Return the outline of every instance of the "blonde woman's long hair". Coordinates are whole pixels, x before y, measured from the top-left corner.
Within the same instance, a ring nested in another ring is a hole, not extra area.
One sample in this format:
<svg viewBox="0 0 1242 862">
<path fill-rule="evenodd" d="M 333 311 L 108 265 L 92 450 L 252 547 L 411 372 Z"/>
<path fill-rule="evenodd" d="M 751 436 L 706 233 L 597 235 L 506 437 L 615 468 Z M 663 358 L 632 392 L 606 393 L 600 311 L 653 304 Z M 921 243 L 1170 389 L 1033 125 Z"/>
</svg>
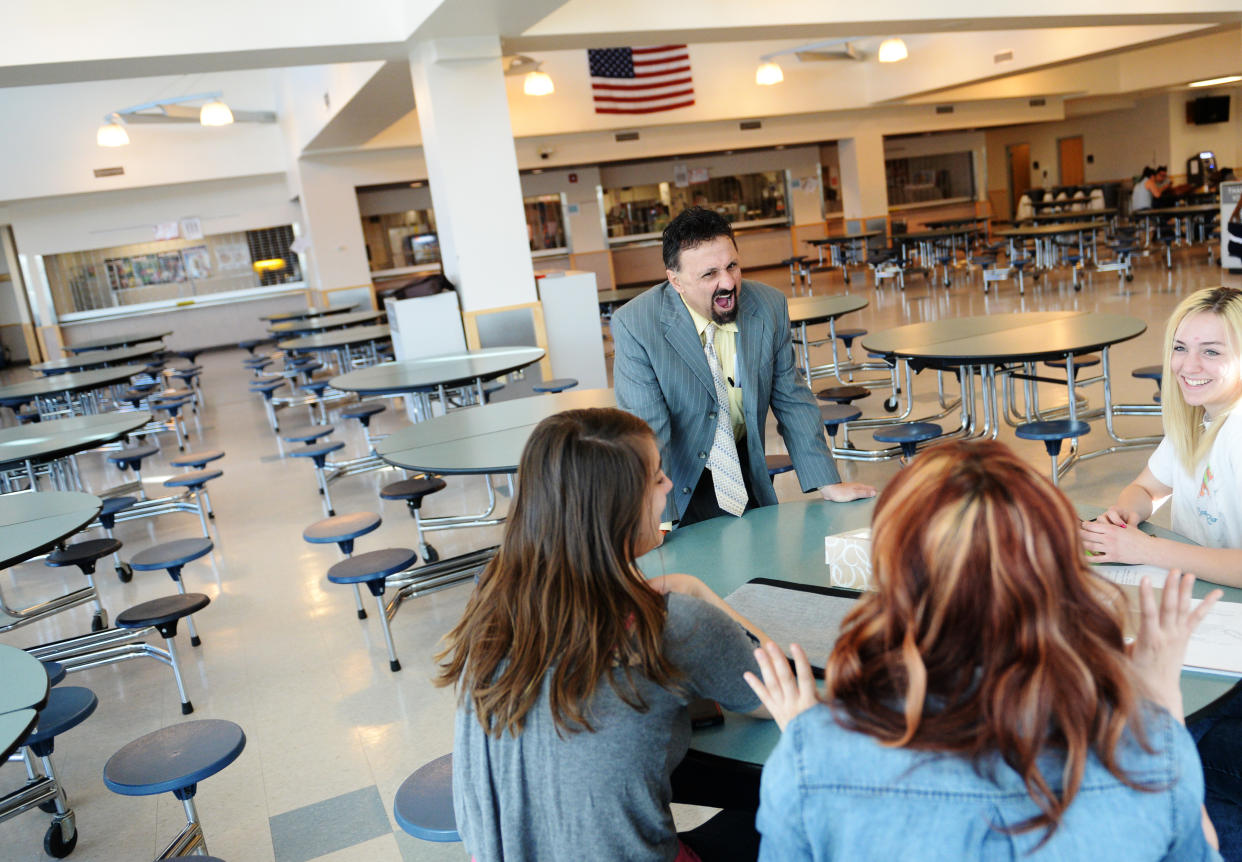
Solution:
<svg viewBox="0 0 1242 862">
<path fill-rule="evenodd" d="M 1203 406 L 1192 406 L 1187 403 L 1171 372 L 1171 356 L 1177 330 L 1184 320 L 1197 313 L 1208 312 L 1220 317 L 1235 357 L 1242 348 L 1242 290 L 1225 286 L 1198 290 L 1184 299 L 1175 309 L 1168 322 L 1164 338 L 1162 402 L 1162 417 L 1164 434 L 1172 442 L 1178 462 L 1191 474 L 1207 455 L 1225 418 L 1233 410 L 1233 404 L 1214 419 L 1208 428 L 1204 427 L 1205 412 Z"/>
</svg>

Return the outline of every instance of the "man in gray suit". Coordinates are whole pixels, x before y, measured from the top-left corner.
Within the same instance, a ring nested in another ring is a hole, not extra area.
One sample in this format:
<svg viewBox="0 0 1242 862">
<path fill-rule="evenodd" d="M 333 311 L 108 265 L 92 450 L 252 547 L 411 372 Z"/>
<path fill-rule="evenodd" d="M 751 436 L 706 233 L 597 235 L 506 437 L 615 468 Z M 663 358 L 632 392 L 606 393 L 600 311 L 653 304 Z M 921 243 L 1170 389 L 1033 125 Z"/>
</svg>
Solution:
<svg viewBox="0 0 1242 862">
<path fill-rule="evenodd" d="M 795 377 L 787 303 L 781 291 L 757 282 L 743 281 L 731 225 L 716 212 L 696 207 L 680 213 L 663 232 L 663 256 L 668 279 L 623 306 L 611 319 L 615 344 L 614 383 L 618 405 L 645 420 L 656 434 L 664 469 L 673 483 L 664 519 L 681 525 L 778 502 L 766 469 L 764 437 L 768 410 L 772 409 L 804 492 L 818 488 L 825 500 L 841 502 L 875 495 L 874 487 L 842 482 L 828 448 L 818 408 L 809 389 Z"/>
</svg>

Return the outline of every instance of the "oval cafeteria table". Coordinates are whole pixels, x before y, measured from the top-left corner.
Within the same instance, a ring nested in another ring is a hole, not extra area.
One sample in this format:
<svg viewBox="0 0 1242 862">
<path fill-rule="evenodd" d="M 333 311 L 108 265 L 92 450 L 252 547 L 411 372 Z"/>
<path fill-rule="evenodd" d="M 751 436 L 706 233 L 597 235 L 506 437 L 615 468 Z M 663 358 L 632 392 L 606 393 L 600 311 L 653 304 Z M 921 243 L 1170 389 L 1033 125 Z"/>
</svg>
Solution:
<svg viewBox="0 0 1242 862">
<path fill-rule="evenodd" d="M 268 331 L 276 336 L 305 334 L 375 322 L 387 316 L 385 310 L 367 310 L 363 311 L 332 315 L 321 315 L 313 318 L 276 323 L 270 326 Z"/>
<path fill-rule="evenodd" d="M 25 403 L 33 399 L 47 398 L 57 395 L 95 390 L 109 385 L 123 382 L 145 370 L 143 365 L 127 365 L 54 375 L 0 387 L 0 405 Z"/>
<path fill-rule="evenodd" d="M 25 651 L 6 645 L 0 645 L 0 679 L 4 680 L 4 685 L 0 687 L 0 763 L 13 752 L 35 723 L 37 712 L 46 702 L 49 689 L 49 681 L 47 671 L 42 663 Z"/>
<path fill-rule="evenodd" d="M 726 596 L 753 578 L 762 577 L 823 587 L 832 586 L 824 554 L 824 537 L 869 525 L 875 498 L 847 503 L 831 503 L 823 501 L 791 502 L 754 509 L 739 518 L 718 517 L 671 532 L 662 545 L 637 561 L 647 578 L 670 573 L 686 573 L 697 576 L 721 596 Z M 729 712 L 723 725 L 694 732 L 691 743 L 692 750 L 752 764 L 763 764 L 781 735 L 775 723 Z M 1184 670 L 1181 686 L 1188 716 L 1228 691 L 1236 680 Z M 1226 601 L 1242 601 L 1242 589 L 1224 588 Z M 1194 594 L 1200 597 L 1217 586 L 1197 580 Z M 1142 528 L 1168 538 L 1179 539 L 1177 535 L 1145 524 Z M 1080 512 L 1088 517 L 1099 513 L 1099 507 L 1081 507 Z M 811 657 L 814 664 L 821 664 L 824 657 Z"/>
<path fill-rule="evenodd" d="M 282 321 L 294 320 L 346 313 L 354 311 L 357 307 L 357 303 L 319 309 L 309 308 L 304 310 L 281 312 L 260 316 L 260 319 L 275 323 Z"/>
<path fill-rule="evenodd" d="M 99 367 L 130 363 L 136 360 L 141 360 L 161 352 L 165 349 L 162 343 L 150 342 L 141 345 L 111 350 L 94 350 L 59 359 L 45 362 L 30 366 L 32 370 L 47 375 L 71 371 L 87 370 Z"/>
<path fill-rule="evenodd" d="M 70 353 L 80 353 L 92 350 L 131 346 L 152 341 L 160 341 L 164 338 L 171 335 L 172 331 L 159 331 L 161 332 L 133 333 L 104 336 L 89 340 L 64 346 L 63 351 Z"/>
<path fill-rule="evenodd" d="M 145 425 L 153 417 L 148 411 L 122 411 L 62 418 L 0 429 L 0 468 L 24 462 L 33 485 L 34 481 L 32 473 L 34 462 L 58 458 L 121 439 L 130 432 Z"/>
<path fill-rule="evenodd" d="M 791 298 L 787 301 L 791 326 L 798 330 L 798 338 L 794 340 L 801 343 L 799 351 L 806 380 L 810 382 L 817 371 L 821 374 L 837 373 L 839 365 L 835 327 L 835 319 L 845 314 L 860 310 L 868 305 L 867 301 L 859 296 L 848 294 L 836 294 L 824 296 L 815 295 Z M 828 322 L 833 354 L 833 362 L 827 365 L 811 368 L 807 330 L 809 324 Z"/>
<path fill-rule="evenodd" d="M 336 331 L 325 332 L 284 340 L 277 343 L 278 348 L 288 351 L 342 351 L 345 355 L 338 368 L 348 368 L 347 358 L 350 349 L 359 345 L 371 345 L 371 359 L 376 359 L 374 344 L 391 338 L 390 327 L 386 324 L 371 326 L 356 326 Z"/>
<path fill-rule="evenodd" d="M 91 494 L 69 491 L 49 491 L 45 492 L 23 492 L 0 495 L 0 568 L 8 567 L 38 554 L 90 523 L 102 508 L 102 500 Z"/>
<path fill-rule="evenodd" d="M 1056 265 L 1057 257 L 1053 248 L 1054 237 L 1070 234 L 1077 234 L 1079 255 L 1083 257 L 1086 253 L 1085 233 L 1091 232 L 1090 246 L 1093 250 L 1093 259 L 1097 231 L 1105 229 L 1109 226 L 1109 221 L 1089 219 L 1088 220 L 1011 228 L 994 232 L 994 236 L 1004 239 L 1008 242 L 1010 261 L 1019 256 L 1015 248 L 1015 240 L 1031 239 L 1035 241 L 1035 269 L 1040 270 L 1049 269 Z"/>
</svg>

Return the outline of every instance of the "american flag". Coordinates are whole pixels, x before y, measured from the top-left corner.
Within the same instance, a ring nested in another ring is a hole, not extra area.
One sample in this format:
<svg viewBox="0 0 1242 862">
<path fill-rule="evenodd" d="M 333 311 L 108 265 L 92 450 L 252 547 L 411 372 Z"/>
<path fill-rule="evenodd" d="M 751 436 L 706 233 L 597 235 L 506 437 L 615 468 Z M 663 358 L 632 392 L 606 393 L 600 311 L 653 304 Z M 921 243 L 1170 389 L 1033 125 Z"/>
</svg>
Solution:
<svg viewBox="0 0 1242 862">
<path fill-rule="evenodd" d="M 657 47 L 589 49 L 588 54 L 595 110 L 598 114 L 645 114 L 690 106 L 695 103 L 687 45 L 665 45 Z"/>
</svg>

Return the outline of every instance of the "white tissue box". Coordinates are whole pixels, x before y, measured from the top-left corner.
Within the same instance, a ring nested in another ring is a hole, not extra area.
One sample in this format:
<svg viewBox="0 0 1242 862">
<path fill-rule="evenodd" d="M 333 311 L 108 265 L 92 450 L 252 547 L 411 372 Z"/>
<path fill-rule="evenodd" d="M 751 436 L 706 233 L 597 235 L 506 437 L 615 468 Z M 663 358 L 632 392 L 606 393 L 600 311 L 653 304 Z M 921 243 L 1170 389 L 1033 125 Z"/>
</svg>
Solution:
<svg viewBox="0 0 1242 862">
<path fill-rule="evenodd" d="M 870 562 L 871 532 L 870 528 L 861 529 L 825 537 L 825 551 L 826 563 L 830 569 L 830 582 L 832 586 L 863 590 L 870 589 L 870 580 L 871 566 Z"/>
</svg>

